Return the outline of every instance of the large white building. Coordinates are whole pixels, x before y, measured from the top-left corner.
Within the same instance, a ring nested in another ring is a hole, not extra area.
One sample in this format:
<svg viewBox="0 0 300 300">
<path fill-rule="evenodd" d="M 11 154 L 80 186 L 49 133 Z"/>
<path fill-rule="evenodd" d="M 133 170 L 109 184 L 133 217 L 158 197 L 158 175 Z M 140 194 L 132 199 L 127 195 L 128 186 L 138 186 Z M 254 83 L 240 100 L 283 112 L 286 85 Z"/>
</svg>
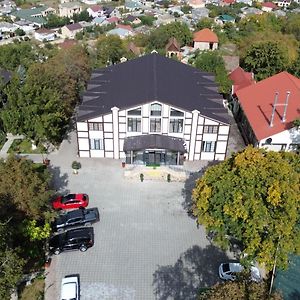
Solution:
<svg viewBox="0 0 300 300">
<path fill-rule="evenodd" d="M 128 163 L 139 164 L 182 164 L 184 160 L 223 160 L 226 154 L 229 130 L 229 121 L 227 111 L 224 107 L 222 97 L 218 94 L 216 85 L 212 74 L 200 71 L 192 67 L 154 53 L 123 63 L 94 71 L 83 96 L 83 101 L 78 110 L 77 123 L 78 153 L 80 157 L 102 157 L 122 159 Z"/>
</svg>

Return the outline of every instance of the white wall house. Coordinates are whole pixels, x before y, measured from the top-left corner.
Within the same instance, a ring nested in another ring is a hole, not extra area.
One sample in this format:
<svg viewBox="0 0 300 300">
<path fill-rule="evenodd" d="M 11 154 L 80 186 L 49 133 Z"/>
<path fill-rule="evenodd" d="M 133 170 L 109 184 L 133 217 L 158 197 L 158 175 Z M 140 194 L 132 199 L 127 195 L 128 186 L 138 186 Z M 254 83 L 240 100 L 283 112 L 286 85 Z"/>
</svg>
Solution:
<svg viewBox="0 0 300 300">
<path fill-rule="evenodd" d="M 193 36 L 193 47 L 194 49 L 205 50 L 216 50 L 218 47 L 218 38 L 216 34 L 211 30 L 207 28 L 206 28 L 204 29 L 203 29 L 194 33 Z"/>
<path fill-rule="evenodd" d="M 300 150 L 300 129 L 294 126 L 293 123 L 295 120 L 300 119 L 299 101 L 300 97 L 300 79 L 286 72 L 282 72 L 264 80 L 241 89 L 236 92 L 236 97 L 234 101 L 233 111 L 239 127 L 245 139 L 248 143 L 258 147 L 276 151 L 286 150 L 289 151 Z"/>
<path fill-rule="evenodd" d="M 80 157 L 102 157 L 122 159 L 128 163 L 141 164 L 181 164 L 184 159 L 191 160 L 225 160 L 229 131 L 229 125 L 227 111 L 222 104 L 222 99 L 216 91 L 217 87 L 211 74 L 202 72 L 174 60 L 163 57 L 157 54 L 151 54 L 121 64 L 98 70 L 93 73 L 86 92 L 83 97 L 83 102 L 78 110 L 77 123 L 78 153 Z M 201 92 L 206 91 L 206 95 L 201 96 Z"/>
</svg>

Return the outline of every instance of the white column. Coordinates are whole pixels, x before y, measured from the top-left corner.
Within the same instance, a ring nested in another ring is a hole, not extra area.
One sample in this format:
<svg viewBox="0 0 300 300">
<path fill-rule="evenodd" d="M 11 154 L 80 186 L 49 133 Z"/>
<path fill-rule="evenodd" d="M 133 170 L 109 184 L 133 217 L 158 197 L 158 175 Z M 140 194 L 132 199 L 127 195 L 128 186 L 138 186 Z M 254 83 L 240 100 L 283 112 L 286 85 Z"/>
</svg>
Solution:
<svg viewBox="0 0 300 300">
<path fill-rule="evenodd" d="M 119 116 L 118 111 L 119 113 L 119 108 L 115 107 L 114 107 L 110 109 L 112 110 L 112 111 L 113 129 L 113 143 L 114 155 L 114 159 L 118 159 L 120 158 L 119 155 Z"/>
<path fill-rule="evenodd" d="M 198 122 L 199 111 L 197 110 L 193 110 L 192 113 L 192 122 L 191 133 L 189 147 L 189 152 L 188 159 L 190 160 L 194 160 L 195 145 L 196 141 L 196 137 Z"/>
</svg>

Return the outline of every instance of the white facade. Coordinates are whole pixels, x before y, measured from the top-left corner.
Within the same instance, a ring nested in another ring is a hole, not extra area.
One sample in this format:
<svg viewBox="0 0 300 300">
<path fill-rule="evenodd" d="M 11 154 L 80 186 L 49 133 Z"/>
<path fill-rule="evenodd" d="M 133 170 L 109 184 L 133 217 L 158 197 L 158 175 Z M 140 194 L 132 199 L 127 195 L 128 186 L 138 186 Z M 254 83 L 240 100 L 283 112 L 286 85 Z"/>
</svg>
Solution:
<svg viewBox="0 0 300 300">
<path fill-rule="evenodd" d="M 218 43 L 214 42 L 194 42 L 193 48 L 196 49 L 198 49 L 202 51 L 207 50 L 214 50 L 218 49 Z"/>
<path fill-rule="evenodd" d="M 288 130 L 283 131 L 279 133 L 266 138 L 260 141 L 258 146 L 261 148 L 265 148 L 269 150 L 278 151 L 284 150 L 289 151 L 296 150 L 300 145 L 300 129 L 299 129 L 295 127 Z"/>
<path fill-rule="evenodd" d="M 112 112 L 83 122 L 77 122 L 78 153 L 80 157 L 105 157 L 119 159 L 124 159 L 126 156 L 123 150 L 124 141 L 126 137 L 155 134 L 171 136 L 184 139 L 187 152 L 184 157 L 189 160 L 224 160 L 226 154 L 229 131 L 229 125 L 203 116 L 199 111 L 195 110 L 191 112 L 156 101 L 134 107 L 124 110 L 120 110 L 116 107 L 111 108 Z M 151 115 L 151 108 L 155 105 L 161 108 L 161 114 L 158 116 Z M 138 111 L 139 115 L 134 115 L 134 111 Z"/>
</svg>

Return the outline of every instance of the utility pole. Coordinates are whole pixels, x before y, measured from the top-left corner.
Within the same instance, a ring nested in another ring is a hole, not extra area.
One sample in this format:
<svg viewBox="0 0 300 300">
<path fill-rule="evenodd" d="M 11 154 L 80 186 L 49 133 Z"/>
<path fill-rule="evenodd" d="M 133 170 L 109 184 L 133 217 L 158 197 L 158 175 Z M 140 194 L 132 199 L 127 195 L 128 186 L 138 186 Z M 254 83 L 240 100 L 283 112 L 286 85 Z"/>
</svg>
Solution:
<svg viewBox="0 0 300 300">
<path fill-rule="evenodd" d="M 269 298 L 270 296 L 271 295 L 274 281 L 275 274 L 276 268 L 277 259 L 277 255 L 279 247 L 279 243 L 281 238 L 281 234 L 278 239 L 277 248 L 276 246 L 275 256 L 274 263 L 273 267 L 271 280 L 269 292 Z"/>
</svg>

